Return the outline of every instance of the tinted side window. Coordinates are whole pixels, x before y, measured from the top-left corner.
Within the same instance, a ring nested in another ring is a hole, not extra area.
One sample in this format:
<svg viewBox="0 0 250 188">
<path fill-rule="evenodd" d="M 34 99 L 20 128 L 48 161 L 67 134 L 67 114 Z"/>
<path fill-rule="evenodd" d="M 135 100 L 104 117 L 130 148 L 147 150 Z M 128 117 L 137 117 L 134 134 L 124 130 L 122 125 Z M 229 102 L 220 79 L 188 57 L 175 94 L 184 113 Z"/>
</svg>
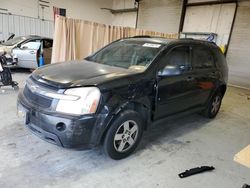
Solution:
<svg viewBox="0 0 250 188">
<path fill-rule="evenodd" d="M 165 68 L 170 66 L 173 67 L 177 68 L 184 69 L 188 67 L 188 68 L 190 67 L 190 63 L 189 59 L 190 55 L 190 51 L 188 46 L 183 46 L 181 47 L 177 47 L 173 49 L 168 53 L 164 54 L 161 58 L 159 63 L 164 66 L 160 66 Z"/>
<path fill-rule="evenodd" d="M 192 64 L 195 69 L 203 69 L 210 68 L 214 67 L 214 59 L 212 53 L 209 49 L 209 48 L 202 46 L 194 46 L 192 52 L 193 50 Z"/>
<path fill-rule="evenodd" d="M 46 39 L 44 40 L 43 41 L 43 48 L 52 48 L 53 44 L 53 40 L 50 40 Z"/>
</svg>

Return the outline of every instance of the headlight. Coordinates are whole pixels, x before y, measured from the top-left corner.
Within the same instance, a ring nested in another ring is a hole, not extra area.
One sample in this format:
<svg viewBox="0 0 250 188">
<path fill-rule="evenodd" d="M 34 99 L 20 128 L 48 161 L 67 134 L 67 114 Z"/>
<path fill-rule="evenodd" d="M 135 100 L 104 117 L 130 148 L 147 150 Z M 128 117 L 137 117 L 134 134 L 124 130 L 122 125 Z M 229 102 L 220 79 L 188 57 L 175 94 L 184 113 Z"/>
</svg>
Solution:
<svg viewBox="0 0 250 188">
<path fill-rule="evenodd" d="M 74 100 L 60 99 L 57 105 L 56 110 L 56 111 L 65 113 L 70 114 L 80 115 L 87 114 L 92 114 L 96 112 L 99 102 L 101 94 L 99 89 L 95 87 L 84 87 L 80 88 L 75 88 L 69 89 L 64 92 L 64 95 L 67 96 L 71 97 L 74 96 L 78 98 Z"/>
</svg>

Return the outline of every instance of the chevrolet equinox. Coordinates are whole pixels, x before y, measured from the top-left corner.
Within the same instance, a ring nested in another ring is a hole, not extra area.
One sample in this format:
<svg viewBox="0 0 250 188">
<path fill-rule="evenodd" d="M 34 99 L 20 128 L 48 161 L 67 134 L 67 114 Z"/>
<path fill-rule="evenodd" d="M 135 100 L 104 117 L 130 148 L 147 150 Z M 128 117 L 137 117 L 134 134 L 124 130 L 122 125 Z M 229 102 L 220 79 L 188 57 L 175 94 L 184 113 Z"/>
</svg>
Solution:
<svg viewBox="0 0 250 188">
<path fill-rule="evenodd" d="M 205 117 L 214 118 L 218 112 L 227 87 L 228 71 L 226 60 L 220 49 L 213 43 L 205 41 L 190 39 L 181 39 L 175 40 L 139 36 L 134 38 L 121 39 L 106 46 L 92 55 L 80 61 L 73 61 L 66 63 L 57 63 L 39 68 L 27 79 L 25 87 L 19 94 L 17 104 L 19 116 L 23 117 L 25 126 L 39 137 L 51 143 L 67 148 L 77 148 L 84 149 L 102 145 L 106 154 L 114 159 L 121 159 L 126 157 L 134 151 L 140 142 L 144 130 L 153 122 L 161 119 L 197 112 L 202 113 Z"/>
</svg>

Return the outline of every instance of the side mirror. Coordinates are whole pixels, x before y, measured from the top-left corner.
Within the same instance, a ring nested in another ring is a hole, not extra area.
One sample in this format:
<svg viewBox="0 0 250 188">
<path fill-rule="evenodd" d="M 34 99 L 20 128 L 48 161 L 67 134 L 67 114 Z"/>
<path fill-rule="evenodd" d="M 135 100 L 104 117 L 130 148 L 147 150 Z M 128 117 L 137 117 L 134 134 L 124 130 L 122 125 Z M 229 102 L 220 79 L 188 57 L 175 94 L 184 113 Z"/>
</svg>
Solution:
<svg viewBox="0 0 250 188">
<path fill-rule="evenodd" d="M 17 44 L 16 47 L 17 48 L 21 48 L 21 44 Z"/>
<path fill-rule="evenodd" d="M 164 69 L 158 72 L 158 76 L 162 77 L 169 76 L 179 75 L 183 72 L 182 71 L 181 67 L 175 66 L 167 65 Z"/>
</svg>

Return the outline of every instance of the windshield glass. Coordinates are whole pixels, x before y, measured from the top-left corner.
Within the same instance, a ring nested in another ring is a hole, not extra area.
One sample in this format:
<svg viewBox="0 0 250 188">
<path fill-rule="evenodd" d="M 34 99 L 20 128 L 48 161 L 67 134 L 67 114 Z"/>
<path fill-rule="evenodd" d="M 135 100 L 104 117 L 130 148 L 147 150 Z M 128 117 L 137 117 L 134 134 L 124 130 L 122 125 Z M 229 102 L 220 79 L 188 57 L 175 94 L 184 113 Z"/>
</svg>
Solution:
<svg viewBox="0 0 250 188">
<path fill-rule="evenodd" d="M 139 70 L 146 69 L 163 46 L 163 45 L 159 43 L 155 43 L 139 41 L 129 41 L 123 40 L 114 43 L 108 46 L 100 51 L 94 55 L 87 58 L 87 60 L 93 61 L 95 62 L 104 64 L 128 69 L 132 69 Z"/>
<path fill-rule="evenodd" d="M 14 38 L 9 40 L 3 43 L 3 45 L 10 46 L 12 46 L 21 42 L 22 41 L 26 40 L 28 38 L 24 37 L 16 37 Z"/>
</svg>

